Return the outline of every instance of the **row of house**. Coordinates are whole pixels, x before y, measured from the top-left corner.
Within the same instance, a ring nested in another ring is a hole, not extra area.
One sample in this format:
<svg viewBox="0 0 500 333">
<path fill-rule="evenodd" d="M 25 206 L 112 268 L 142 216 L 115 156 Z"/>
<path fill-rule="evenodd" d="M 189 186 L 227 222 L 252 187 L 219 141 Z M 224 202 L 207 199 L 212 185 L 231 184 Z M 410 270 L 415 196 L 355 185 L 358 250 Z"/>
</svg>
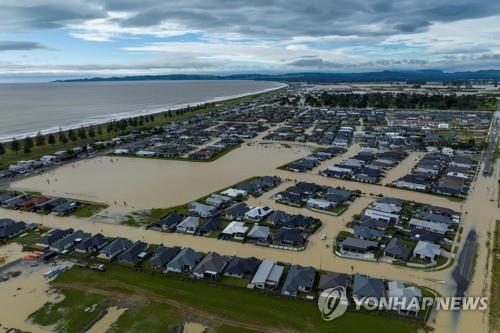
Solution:
<svg viewBox="0 0 500 333">
<path fill-rule="evenodd" d="M 134 242 L 121 237 L 110 239 L 100 234 L 93 235 L 80 230 L 66 229 L 53 229 L 43 235 L 36 245 L 49 251 L 69 255 L 73 252 L 83 255 L 94 256 L 99 259 L 109 261 L 114 261 L 119 264 L 129 266 L 143 265 L 153 270 L 167 274 L 186 274 L 192 278 L 198 279 L 217 280 L 227 277 L 248 280 L 248 288 L 277 290 L 281 295 L 295 297 L 314 297 L 315 293 L 331 288 L 341 287 L 348 291 L 351 297 L 361 298 L 365 297 L 408 296 L 421 298 L 421 293 L 418 288 L 411 286 L 405 286 L 401 282 L 391 281 L 386 284 L 383 280 L 357 274 L 353 276 L 345 274 L 330 272 L 319 272 L 312 267 L 305 267 L 298 265 L 290 265 L 265 259 L 261 261 L 255 257 L 246 258 L 222 255 L 215 252 L 204 254 L 190 248 L 170 247 L 162 245 L 152 248 L 146 243 L 140 241 Z M 408 309 L 404 304 L 394 309 L 402 314 L 416 316 L 419 309 Z M 0 227 L 5 223 L 0 220 Z"/>
<path fill-rule="evenodd" d="M 392 198 L 380 198 L 373 202 L 352 224 L 352 232 L 340 233 L 337 239 L 337 249 L 341 255 L 352 256 L 368 260 L 382 260 L 421 264 L 436 264 L 438 258 L 451 250 L 451 245 L 455 237 L 460 218 L 459 214 L 446 208 L 405 202 L 401 200 Z"/>
<path fill-rule="evenodd" d="M 316 167 L 322 162 L 335 157 L 346 152 L 345 148 L 335 147 L 332 147 L 323 149 L 296 161 L 290 163 L 285 166 L 286 169 L 293 172 L 305 172 L 311 170 Z"/>
<path fill-rule="evenodd" d="M 1 194 L 0 195 L 0 206 L 4 208 L 35 212 L 44 214 L 48 214 L 48 213 L 61 216 L 70 214 L 79 208 L 80 202 L 57 197 L 47 197 L 39 195 L 33 195 L 28 193 L 6 192 Z"/>
<path fill-rule="evenodd" d="M 464 155 L 453 156 L 453 150 L 450 148 L 446 149 L 444 147 L 441 153 L 430 153 L 423 157 L 415 166 L 411 174 L 406 175 L 398 179 L 392 183 L 393 186 L 412 190 L 423 191 L 457 197 L 462 197 L 466 195 L 477 168 L 477 161 L 468 156 Z"/>
<path fill-rule="evenodd" d="M 330 177 L 345 179 L 349 179 L 369 183 L 379 183 L 381 179 L 385 176 L 385 172 L 399 164 L 407 155 L 407 153 L 403 151 L 388 151 L 380 152 L 377 150 L 365 150 L 339 164 L 335 164 L 322 171 L 321 174 Z"/>
<path fill-rule="evenodd" d="M 300 207 L 306 206 L 311 209 L 327 212 L 334 211 L 337 207 L 349 205 L 357 196 L 356 192 L 351 191 L 340 188 L 336 188 L 325 186 L 321 186 L 315 183 L 300 182 L 290 187 L 283 191 L 276 193 L 272 198 L 278 202 L 293 206 Z"/>
</svg>

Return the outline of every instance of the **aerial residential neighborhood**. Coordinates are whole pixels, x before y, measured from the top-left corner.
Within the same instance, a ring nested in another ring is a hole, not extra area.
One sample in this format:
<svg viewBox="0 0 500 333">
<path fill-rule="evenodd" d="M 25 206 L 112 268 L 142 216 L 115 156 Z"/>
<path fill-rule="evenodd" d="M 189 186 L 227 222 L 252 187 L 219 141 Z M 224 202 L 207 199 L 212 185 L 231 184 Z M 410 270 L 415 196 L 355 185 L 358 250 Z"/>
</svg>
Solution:
<svg viewBox="0 0 500 333">
<path fill-rule="evenodd" d="M 500 8 L 496 1 L 389 1 L 216 1 L 17 0 L 0 2 L 0 331 L 7 333 L 166 333 L 300 333 L 304 332 L 437 333 L 494 333 L 500 331 L 500 150 L 498 143 L 500 111 Z"/>
</svg>

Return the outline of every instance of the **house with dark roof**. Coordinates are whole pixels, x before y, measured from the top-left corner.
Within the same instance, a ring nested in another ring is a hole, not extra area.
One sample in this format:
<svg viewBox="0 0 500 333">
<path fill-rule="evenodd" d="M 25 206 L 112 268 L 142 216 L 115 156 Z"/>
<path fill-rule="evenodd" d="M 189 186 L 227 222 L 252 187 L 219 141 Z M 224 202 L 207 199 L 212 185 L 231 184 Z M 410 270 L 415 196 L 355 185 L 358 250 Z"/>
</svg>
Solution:
<svg viewBox="0 0 500 333">
<path fill-rule="evenodd" d="M 105 246 L 108 242 L 107 240 L 102 234 L 98 233 L 98 234 L 92 236 L 84 240 L 75 246 L 75 251 L 82 253 L 93 253 L 97 252 Z"/>
<path fill-rule="evenodd" d="M 15 222 L 13 220 L 7 219 L 1 219 L 0 222 L 0 240 L 4 240 L 15 237 L 25 232 L 28 228 L 28 226 L 23 221 Z"/>
<path fill-rule="evenodd" d="M 228 219 L 237 220 L 242 219 L 245 215 L 250 209 L 244 202 L 240 202 L 231 206 L 224 211 L 224 216 Z"/>
<path fill-rule="evenodd" d="M 332 273 L 322 274 L 320 278 L 318 286 L 318 290 L 321 291 L 332 288 L 341 287 L 342 287 L 347 290 L 349 280 L 349 276 L 346 274 L 331 272 Z"/>
<path fill-rule="evenodd" d="M 222 229 L 222 227 L 221 223 L 219 219 L 214 217 L 209 219 L 202 223 L 200 225 L 197 231 L 198 234 L 203 236 L 204 235 L 210 235 L 212 232 L 217 231 Z"/>
<path fill-rule="evenodd" d="M 217 254 L 216 252 L 210 252 L 203 258 L 193 270 L 193 276 L 200 279 L 204 278 L 211 279 L 217 279 L 222 273 L 224 269 L 229 261 L 229 258 L 225 256 Z"/>
<path fill-rule="evenodd" d="M 315 225 L 320 223 L 318 219 L 308 216 L 298 215 L 294 215 L 284 223 L 283 226 L 289 228 L 304 230 L 306 230 L 314 227 Z"/>
<path fill-rule="evenodd" d="M 341 252 L 364 254 L 374 251 L 378 248 L 378 243 L 374 241 L 370 241 L 356 238 L 352 237 L 347 237 L 339 244 L 339 248 Z"/>
<path fill-rule="evenodd" d="M 163 231 L 174 231 L 177 225 L 183 220 L 183 216 L 175 212 L 174 212 L 151 224 L 149 227 L 150 228 L 154 230 Z"/>
<path fill-rule="evenodd" d="M 191 271 L 198 263 L 202 259 L 202 255 L 190 248 L 183 248 L 166 266 L 166 272 L 175 272 L 179 273 Z"/>
<path fill-rule="evenodd" d="M 412 253 L 412 249 L 407 246 L 406 243 L 395 237 L 393 237 L 389 242 L 384 249 L 384 256 L 390 257 L 399 260 L 404 261 L 408 261 L 410 258 Z"/>
<path fill-rule="evenodd" d="M 118 237 L 112 241 L 102 249 L 97 257 L 103 259 L 111 261 L 112 260 L 121 253 L 130 247 L 133 243 L 129 240 L 124 238 Z"/>
<path fill-rule="evenodd" d="M 376 229 L 375 229 L 361 225 L 357 225 L 352 228 L 354 233 L 356 237 L 361 239 L 377 241 L 382 239 L 384 236 L 384 232 L 380 230 Z"/>
<path fill-rule="evenodd" d="M 74 231 L 75 232 L 68 234 L 62 238 L 54 242 L 49 246 L 50 250 L 59 253 L 66 253 L 73 250 L 74 246 L 91 237 L 91 233 L 86 233 L 81 230 Z"/>
<path fill-rule="evenodd" d="M 354 276 L 352 292 L 353 297 L 360 299 L 365 298 L 363 297 L 370 298 L 375 298 L 379 299 L 385 297 L 386 292 L 385 291 L 385 284 L 383 280 L 366 276 L 365 275 L 355 274 Z"/>
<path fill-rule="evenodd" d="M 62 230 L 58 229 L 52 229 L 44 236 L 38 241 L 37 245 L 41 247 L 47 248 L 55 242 L 63 238 L 67 235 L 72 233 L 74 229 L 66 229 Z"/>
<path fill-rule="evenodd" d="M 297 230 L 293 229 L 286 228 L 282 228 L 275 232 L 272 236 L 272 244 L 280 246 L 286 246 L 297 247 L 305 245 L 306 238 L 303 233 Z"/>
<path fill-rule="evenodd" d="M 118 255 L 117 261 L 121 264 L 129 266 L 135 266 L 139 262 L 145 259 L 146 255 L 147 255 L 146 251 L 149 246 L 148 244 L 140 241 L 137 241 L 123 252 Z"/>
<path fill-rule="evenodd" d="M 159 271 L 163 271 L 168 263 L 180 252 L 181 248 L 179 247 L 170 247 L 160 246 L 156 248 L 149 262 L 151 267 L 155 270 Z"/>
<path fill-rule="evenodd" d="M 241 278 L 248 277 L 252 275 L 256 270 L 259 264 L 259 260 L 253 257 L 247 258 L 233 257 L 228 264 L 224 272 L 225 276 Z"/>
<path fill-rule="evenodd" d="M 288 220 L 292 218 L 292 215 L 280 210 L 275 210 L 274 212 L 267 217 L 267 222 L 274 225 L 279 226 L 281 226 L 285 224 Z"/>
<path fill-rule="evenodd" d="M 282 289 L 282 294 L 288 296 L 297 296 L 297 292 L 311 292 L 313 287 L 316 272 L 314 268 L 310 267 L 303 267 L 299 265 L 292 265 L 289 270 Z"/>
</svg>

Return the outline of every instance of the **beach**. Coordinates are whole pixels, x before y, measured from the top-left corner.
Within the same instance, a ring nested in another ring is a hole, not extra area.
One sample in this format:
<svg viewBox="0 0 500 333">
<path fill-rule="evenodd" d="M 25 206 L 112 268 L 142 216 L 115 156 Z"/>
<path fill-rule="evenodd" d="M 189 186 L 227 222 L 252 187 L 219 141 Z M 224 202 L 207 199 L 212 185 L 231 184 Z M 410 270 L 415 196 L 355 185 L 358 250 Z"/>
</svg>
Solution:
<svg viewBox="0 0 500 333">
<path fill-rule="evenodd" d="M 191 80 L 185 81 L 177 80 L 173 81 L 110 82 L 47 83 L 0 84 L 0 142 L 10 140 L 14 137 L 34 136 L 39 130 L 44 134 L 85 126 L 105 123 L 111 120 L 116 120 L 178 109 L 188 106 L 194 106 L 207 103 L 219 102 L 224 100 L 271 91 L 287 85 L 279 83 L 262 81 L 226 81 L 222 80 L 202 81 Z"/>
</svg>

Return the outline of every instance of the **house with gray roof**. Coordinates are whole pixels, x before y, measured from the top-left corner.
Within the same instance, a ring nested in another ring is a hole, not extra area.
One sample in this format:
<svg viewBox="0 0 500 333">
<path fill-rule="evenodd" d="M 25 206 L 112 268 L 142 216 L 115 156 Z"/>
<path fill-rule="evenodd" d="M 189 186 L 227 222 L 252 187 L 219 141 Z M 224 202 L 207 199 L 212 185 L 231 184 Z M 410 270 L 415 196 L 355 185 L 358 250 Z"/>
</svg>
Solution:
<svg viewBox="0 0 500 333">
<path fill-rule="evenodd" d="M 360 299 L 365 297 L 369 298 L 372 297 L 377 298 L 381 298 L 385 297 L 385 285 L 383 280 L 366 276 L 365 275 L 355 274 L 353 281 L 353 287 L 352 294 L 354 298 Z"/>
<path fill-rule="evenodd" d="M 418 258 L 428 261 L 434 262 L 436 259 L 441 253 L 441 249 L 439 245 L 425 241 L 420 240 L 413 251 L 413 255 Z"/>
<path fill-rule="evenodd" d="M 118 237 L 112 241 L 101 250 L 98 256 L 98 258 L 99 258 L 112 261 L 117 255 L 129 248 L 131 245 L 132 247 L 133 242 L 129 240 L 124 238 Z"/>
<path fill-rule="evenodd" d="M 279 265 L 273 261 L 265 259 L 260 265 L 251 282 L 252 285 L 259 289 L 274 288 L 278 286 L 282 275 L 284 270 L 283 266 Z"/>
<path fill-rule="evenodd" d="M 290 268 L 282 289 L 282 294 L 288 296 L 297 296 L 297 292 L 308 292 L 312 291 L 313 286 L 316 272 L 314 268 L 310 267 L 303 267 L 299 265 L 292 265 Z"/>
<path fill-rule="evenodd" d="M 270 228 L 267 226 L 262 226 L 256 223 L 252 227 L 248 233 L 247 232 L 246 238 L 248 242 L 253 242 L 261 244 L 265 244 L 269 242 L 271 233 Z"/>
<path fill-rule="evenodd" d="M 176 226 L 176 231 L 179 232 L 183 233 L 194 234 L 197 230 L 199 226 L 200 222 L 200 221 L 199 217 L 192 216 L 188 216 L 181 222 Z"/>
<path fill-rule="evenodd" d="M 192 202 L 188 204 L 190 214 L 191 213 L 197 215 L 201 217 L 206 218 L 216 216 L 219 212 L 218 208 L 214 206 L 197 202 Z"/>
<path fill-rule="evenodd" d="M 202 258 L 202 255 L 190 248 L 184 248 L 167 264 L 166 269 L 167 272 L 176 272 L 178 273 L 191 271 Z"/>
<path fill-rule="evenodd" d="M 217 279 L 222 273 L 224 269 L 229 261 L 229 258 L 225 256 L 217 254 L 216 252 L 211 252 L 205 256 L 198 264 L 193 271 L 193 276 L 200 279 L 204 278 L 213 279 Z"/>
<path fill-rule="evenodd" d="M 405 286 L 402 282 L 398 281 L 389 281 L 388 284 L 387 296 L 398 302 L 393 301 L 393 310 L 397 311 L 399 314 L 406 315 L 414 317 L 418 316 L 419 310 L 419 305 L 422 298 L 422 293 L 420 289 L 414 286 Z M 414 299 L 417 299 L 416 303 Z"/>
<path fill-rule="evenodd" d="M 449 226 L 447 224 L 443 223 L 434 222 L 428 221 L 412 218 L 409 222 L 409 225 L 411 229 L 420 229 L 435 232 L 441 234 L 445 234 L 449 230 Z"/>
</svg>

